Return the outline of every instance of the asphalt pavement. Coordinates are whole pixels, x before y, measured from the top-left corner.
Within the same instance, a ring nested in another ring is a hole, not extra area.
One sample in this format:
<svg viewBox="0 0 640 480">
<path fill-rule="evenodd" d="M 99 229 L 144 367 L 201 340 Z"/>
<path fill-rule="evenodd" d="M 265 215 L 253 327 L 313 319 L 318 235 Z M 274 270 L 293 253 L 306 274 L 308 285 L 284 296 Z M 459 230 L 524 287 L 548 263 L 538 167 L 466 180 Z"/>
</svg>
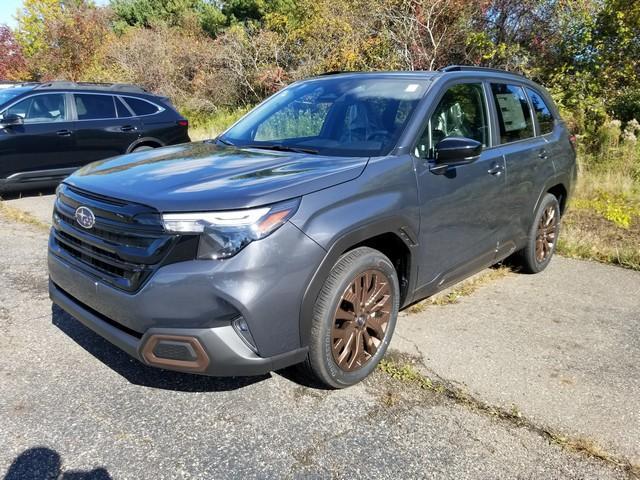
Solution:
<svg viewBox="0 0 640 480">
<path fill-rule="evenodd" d="M 380 370 L 362 384 L 339 392 L 304 386 L 289 370 L 259 377 L 218 379 L 168 372 L 146 367 L 109 344 L 50 303 L 47 294 L 46 252 L 47 232 L 43 226 L 12 222 L 0 212 L 0 409 L 0 475 L 13 479 L 310 478 L 451 478 L 588 479 L 633 478 L 627 463 L 638 463 L 640 448 L 639 399 L 639 274 L 619 268 L 555 258 L 547 272 L 536 276 L 511 274 L 484 287 L 453 305 L 429 306 L 420 314 L 402 315 L 391 349 L 417 359 L 416 369 L 467 393 L 473 401 L 462 402 L 438 389 L 424 389 L 412 381 L 394 379 Z M 10 201 L 10 205 L 29 211 L 45 223 L 50 217 L 51 196 Z M 514 412 L 525 421 L 517 422 L 476 407 L 476 402 Z M 549 439 L 556 435 L 592 446 L 584 454 Z"/>
</svg>

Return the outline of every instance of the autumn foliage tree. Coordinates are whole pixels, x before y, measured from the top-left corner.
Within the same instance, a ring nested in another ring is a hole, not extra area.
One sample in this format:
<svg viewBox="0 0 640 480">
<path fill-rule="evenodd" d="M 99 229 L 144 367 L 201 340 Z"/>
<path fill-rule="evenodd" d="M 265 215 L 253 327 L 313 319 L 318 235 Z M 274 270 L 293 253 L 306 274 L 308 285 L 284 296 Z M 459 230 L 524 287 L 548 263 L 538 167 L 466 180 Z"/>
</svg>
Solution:
<svg viewBox="0 0 640 480">
<path fill-rule="evenodd" d="M 24 73 L 26 66 L 25 60 L 22 54 L 22 50 L 15 37 L 11 29 L 5 25 L 0 25 L 0 48 L 3 53 L 0 57 L 0 79 L 13 80 L 20 80 Z"/>
<path fill-rule="evenodd" d="M 86 0 L 65 1 L 61 0 L 25 0 L 23 8 L 18 15 L 18 40 L 23 47 L 29 75 L 32 79 L 45 80 L 60 78 L 72 80 L 81 80 L 95 65 L 97 55 L 109 33 L 110 10 L 97 8 L 93 2 Z"/>
<path fill-rule="evenodd" d="M 332 70 L 415 70 L 436 69 L 455 62 L 495 67 L 522 72 L 548 86 L 563 109 L 571 113 L 579 130 L 591 129 L 609 114 L 628 119 L 640 116 L 640 3 L 623 0 L 191 0 L 111 0 L 107 6 L 98 6 L 91 0 L 24 0 L 15 31 L 0 27 L 0 41 L 6 54 L 0 58 L 0 76 L 28 80 L 63 78 L 78 80 L 124 81 L 138 83 L 169 96 L 190 110 L 212 111 L 221 106 L 251 105 L 296 79 Z"/>
</svg>

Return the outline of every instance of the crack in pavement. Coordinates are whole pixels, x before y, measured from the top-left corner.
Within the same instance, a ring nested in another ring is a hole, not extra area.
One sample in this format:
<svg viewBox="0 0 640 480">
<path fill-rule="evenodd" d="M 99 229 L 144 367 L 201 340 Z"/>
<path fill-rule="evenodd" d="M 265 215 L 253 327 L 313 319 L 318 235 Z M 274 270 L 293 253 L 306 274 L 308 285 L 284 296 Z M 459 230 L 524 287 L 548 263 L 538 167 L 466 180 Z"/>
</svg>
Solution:
<svg viewBox="0 0 640 480">
<path fill-rule="evenodd" d="M 580 454 L 623 469 L 629 479 L 640 479 L 640 465 L 632 464 L 630 460 L 624 456 L 614 452 L 610 452 L 599 446 L 596 442 L 586 439 L 563 434 L 543 425 L 539 425 L 519 412 L 510 411 L 502 407 L 489 404 L 436 374 L 425 364 L 421 358 L 411 358 L 404 352 L 393 351 L 387 353 L 394 357 L 399 357 L 401 362 L 410 358 L 411 364 L 417 364 L 428 373 L 418 373 L 427 383 L 421 382 L 418 386 L 415 378 L 404 380 L 400 373 L 390 372 L 388 368 L 378 368 L 385 374 L 398 381 L 411 384 L 415 387 L 442 395 L 459 405 L 473 411 L 498 420 L 519 428 L 524 428 L 546 440 L 550 443 L 555 444 L 570 452 Z M 397 366 L 401 365 L 397 360 L 393 359 L 388 361 Z M 431 385 L 425 389 L 424 385 Z"/>
</svg>

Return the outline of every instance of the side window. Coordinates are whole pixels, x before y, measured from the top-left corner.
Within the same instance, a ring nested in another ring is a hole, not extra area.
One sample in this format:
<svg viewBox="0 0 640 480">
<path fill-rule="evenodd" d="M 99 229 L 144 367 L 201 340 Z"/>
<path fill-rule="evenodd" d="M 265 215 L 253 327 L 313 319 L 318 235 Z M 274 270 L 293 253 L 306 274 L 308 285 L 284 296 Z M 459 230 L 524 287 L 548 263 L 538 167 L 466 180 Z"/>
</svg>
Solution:
<svg viewBox="0 0 640 480">
<path fill-rule="evenodd" d="M 498 114 L 498 121 L 500 128 L 500 140 L 502 144 L 533 137 L 534 135 L 533 123 L 528 103 L 522 87 L 516 85 L 498 84 L 492 84 L 491 87 Z"/>
<path fill-rule="evenodd" d="M 3 112 L 3 116 L 10 114 L 15 114 L 23 118 L 25 124 L 60 122 L 67 120 L 66 111 L 66 107 L 65 94 L 47 94 L 43 95 L 35 95 L 19 102 Z"/>
<path fill-rule="evenodd" d="M 133 116 L 132 114 L 119 97 L 115 97 L 116 109 L 118 118 L 129 118 Z"/>
<path fill-rule="evenodd" d="M 554 127 L 554 118 L 550 110 L 539 93 L 531 89 L 527 88 L 527 93 L 531 102 L 540 130 L 540 134 L 544 135 L 552 132 Z"/>
<path fill-rule="evenodd" d="M 443 139 L 449 137 L 464 137 L 476 140 L 487 146 L 489 142 L 489 135 L 488 118 L 484 93 L 482 84 L 470 83 L 454 85 L 444 94 L 432 116 L 416 147 L 416 156 L 423 158 L 433 158 L 433 149 Z"/>
<path fill-rule="evenodd" d="M 130 97 L 126 97 L 124 100 L 134 112 L 136 116 L 140 116 L 153 114 L 158 112 L 158 107 L 153 104 L 143 100 Z"/>
<path fill-rule="evenodd" d="M 79 120 L 116 119 L 116 113 L 115 108 L 114 97 L 110 95 L 95 94 L 74 94 L 76 109 Z"/>
</svg>

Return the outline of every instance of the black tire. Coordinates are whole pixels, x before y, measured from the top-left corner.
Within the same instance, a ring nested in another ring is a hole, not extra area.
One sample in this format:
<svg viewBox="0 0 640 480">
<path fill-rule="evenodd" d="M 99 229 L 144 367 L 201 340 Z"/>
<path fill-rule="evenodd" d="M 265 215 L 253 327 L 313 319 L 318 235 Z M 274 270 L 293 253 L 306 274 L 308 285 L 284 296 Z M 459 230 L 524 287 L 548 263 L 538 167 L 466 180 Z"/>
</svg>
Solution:
<svg viewBox="0 0 640 480">
<path fill-rule="evenodd" d="M 313 379 L 331 388 L 343 388 L 356 384 L 365 378 L 374 370 L 386 351 L 396 325 L 399 306 L 399 286 L 394 266 L 387 257 L 378 251 L 367 247 L 361 247 L 346 253 L 339 258 L 328 277 L 319 295 L 314 309 L 308 355 L 304 367 Z M 334 340 L 337 333 L 349 335 L 348 340 L 343 338 L 343 353 L 355 344 L 354 354 L 347 357 L 354 359 L 358 356 L 368 356 L 362 363 L 353 361 L 349 370 L 349 361 L 343 360 L 343 368 L 337 363 L 335 356 L 341 340 Z M 361 285 L 360 298 L 371 299 L 359 306 L 342 297 L 346 295 L 356 298 L 357 284 Z M 339 306 L 348 310 L 354 319 L 347 321 L 337 318 Z M 375 310 L 380 304 L 385 306 Z M 364 287 L 368 281 L 366 293 Z M 375 349 L 373 354 L 367 353 Z"/>
<path fill-rule="evenodd" d="M 150 150 L 155 148 L 155 147 L 148 145 L 143 145 L 137 147 L 132 150 L 132 153 Z"/>
<path fill-rule="evenodd" d="M 532 274 L 541 272 L 548 266 L 555 251 L 560 230 L 560 218 L 561 216 L 559 203 L 557 199 L 554 195 L 548 193 L 544 195 L 536 212 L 533 223 L 530 229 L 526 246 L 520 253 L 518 260 L 523 272 Z M 541 233 L 541 223 L 547 223 L 543 218 L 547 212 L 552 212 L 553 218 L 553 228 L 549 226 L 545 228 L 546 236 Z M 540 252 L 542 247 L 544 251 L 542 258 Z M 552 232 L 553 237 L 549 237 L 549 232 Z"/>
</svg>

